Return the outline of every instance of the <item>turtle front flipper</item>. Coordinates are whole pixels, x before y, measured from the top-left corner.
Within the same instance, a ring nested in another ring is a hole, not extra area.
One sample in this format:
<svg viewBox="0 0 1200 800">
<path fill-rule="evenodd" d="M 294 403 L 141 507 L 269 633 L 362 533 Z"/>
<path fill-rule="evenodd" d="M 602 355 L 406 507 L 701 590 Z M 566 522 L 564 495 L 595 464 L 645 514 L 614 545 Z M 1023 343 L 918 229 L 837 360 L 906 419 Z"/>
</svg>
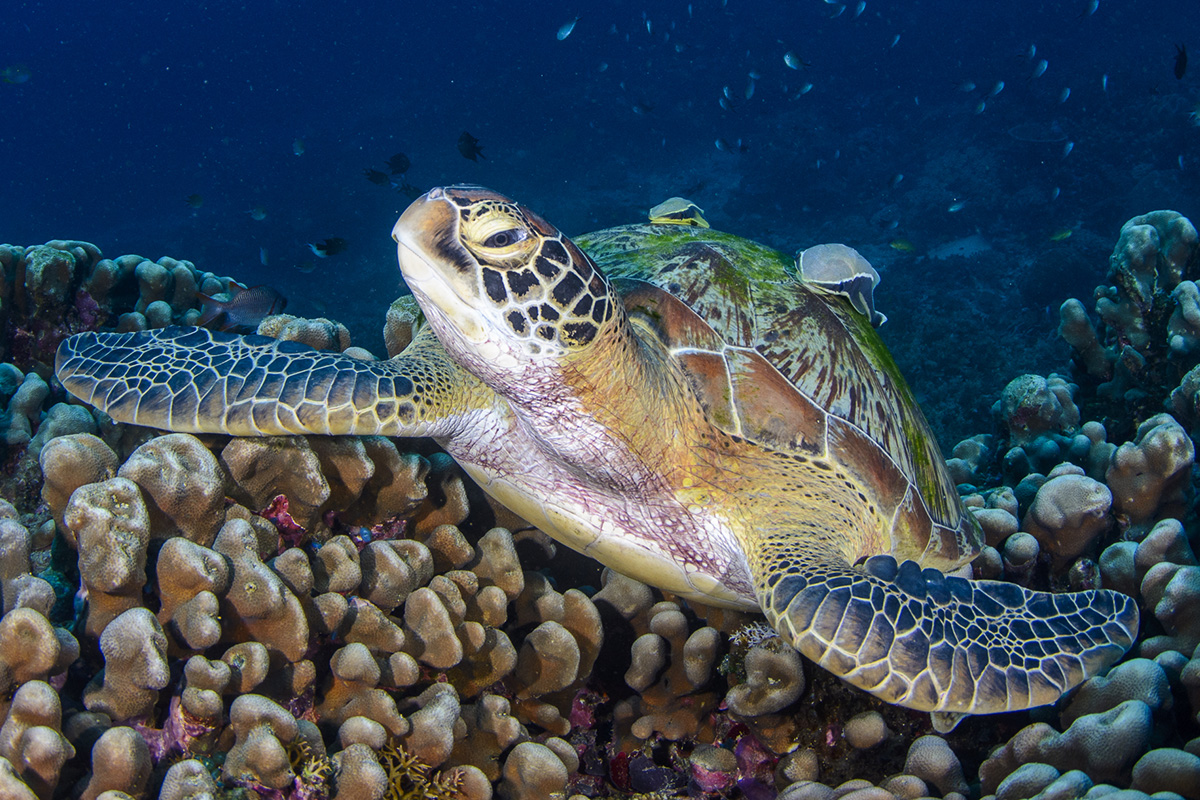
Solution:
<svg viewBox="0 0 1200 800">
<path fill-rule="evenodd" d="M 1012 583 L 959 579 L 884 555 L 873 557 L 857 568 L 838 557 L 806 558 L 792 550 L 787 564 L 780 558 L 773 574 L 758 577 L 758 597 L 770 623 L 806 657 L 858 687 L 890 703 L 924 711 L 941 712 L 941 724 L 960 715 L 1006 712 L 1052 703 L 1065 692 L 1120 658 L 1137 636 L 1139 612 L 1133 599 L 1109 589 L 1063 594 L 1030 591 Z"/>
<path fill-rule="evenodd" d="M 422 330 L 404 353 L 388 361 L 368 361 L 261 336 L 240 336 L 196 328 L 175 327 L 127 333 L 81 333 L 64 341 L 57 351 L 55 372 L 67 391 L 119 421 L 178 432 L 259 436 L 297 434 L 438 436 L 450 434 L 456 421 L 472 403 L 486 404 L 489 392 L 449 359 L 433 335 Z"/>
</svg>

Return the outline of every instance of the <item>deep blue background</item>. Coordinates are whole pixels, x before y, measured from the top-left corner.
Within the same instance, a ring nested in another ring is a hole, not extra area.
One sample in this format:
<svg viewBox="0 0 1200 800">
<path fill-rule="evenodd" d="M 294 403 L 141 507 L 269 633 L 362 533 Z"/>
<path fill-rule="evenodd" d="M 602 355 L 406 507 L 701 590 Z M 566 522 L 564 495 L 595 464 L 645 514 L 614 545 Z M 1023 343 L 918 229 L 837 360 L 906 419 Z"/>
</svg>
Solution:
<svg viewBox="0 0 1200 800">
<path fill-rule="evenodd" d="M 861 17 L 817 0 L 693 0 L 690 20 L 687 2 L 284 3 L 10 2 L 5 7 L 0 67 L 26 66 L 30 80 L 0 87 L 0 241 L 31 245 L 54 237 L 94 240 L 109 257 L 131 252 L 191 259 L 201 268 L 282 289 L 299 315 L 330 314 L 375 337 L 387 303 L 400 289 L 389 231 L 408 198 L 361 175 L 399 150 L 413 160 L 405 179 L 422 189 L 446 182 L 478 182 L 514 195 L 571 233 L 641 219 L 647 207 L 675 193 L 698 200 L 714 225 L 792 250 L 822 241 L 843 241 L 863 249 L 885 276 L 882 307 L 893 318 L 892 340 L 905 335 L 903 318 L 886 305 L 887 291 L 925 286 L 930 311 L 944 315 L 993 293 L 1002 305 L 978 309 L 978 327 L 1001 306 L 1005 325 L 1053 326 L 1054 309 L 1068 295 L 1090 298 L 1122 221 L 1158 207 L 1200 214 L 1200 130 L 1188 117 L 1200 100 L 1200 12 L 1194 0 L 1102 0 L 1094 16 L 1083 15 L 1088 2 L 868 2 Z M 994 248 L 989 259 L 936 262 L 923 256 L 940 245 L 977 233 Z M 332 236 L 349 239 L 349 250 L 305 274 L 294 267 L 313 257 L 304 243 Z M 1055 125 L 1075 144 L 1021 142 L 1008 133 L 1016 125 Z M 467 162 L 454 146 L 464 129 L 482 140 L 486 161 Z M 1176 43 L 1192 43 L 1194 61 L 1183 81 L 1171 74 Z M 1050 67 L 1036 80 L 1025 54 L 1032 42 Z M 783 64 L 789 49 L 813 65 L 800 73 Z M 744 142 L 744 153 L 718 152 L 716 138 Z M 559 42 L 554 32 L 578 13 L 575 33 Z M 761 73 L 753 99 L 743 99 L 750 71 Z M 735 98 L 730 112 L 717 105 L 726 84 Z M 914 244 L 911 254 L 887 246 L 899 238 Z M 269 216 L 257 222 L 246 211 L 261 204 Z M 184 202 L 194 192 L 205 198 L 198 210 Z M 1000 95 L 986 97 L 997 80 L 1007 83 Z"/>
</svg>

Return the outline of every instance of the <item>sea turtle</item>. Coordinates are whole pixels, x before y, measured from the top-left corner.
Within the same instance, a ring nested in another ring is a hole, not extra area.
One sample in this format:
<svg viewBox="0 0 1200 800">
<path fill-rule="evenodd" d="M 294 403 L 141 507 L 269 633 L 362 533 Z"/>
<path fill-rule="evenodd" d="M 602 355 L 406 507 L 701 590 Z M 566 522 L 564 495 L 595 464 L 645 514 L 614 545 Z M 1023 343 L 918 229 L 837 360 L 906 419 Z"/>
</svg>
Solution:
<svg viewBox="0 0 1200 800">
<path fill-rule="evenodd" d="M 785 640 L 821 666 L 890 703 L 935 712 L 943 729 L 962 716 L 1043 705 L 1119 658 L 1136 636 L 1139 611 L 1131 598 L 1109 590 L 1049 595 L 1004 582 L 968 580 L 943 574 L 967 564 L 981 550 L 980 528 L 963 508 L 928 425 L 871 322 L 842 296 L 808 289 L 784 253 L 702 227 L 641 223 L 569 239 L 531 210 L 483 187 L 459 186 L 431 189 L 405 211 L 393 229 L 403 275 L 426 319 L 405 351 L 388 361 L 365 361 L 288 342 L 188 328 L 76 335 L 60 346 L 56 372 L 68 391 L 120 421 L 170 430 L 251 436 L 297 434 L 373 434 L 433 437 L 492 496 L 553 537 L 625 574 L 698 602 L 761 611 Z"/>
</svg>

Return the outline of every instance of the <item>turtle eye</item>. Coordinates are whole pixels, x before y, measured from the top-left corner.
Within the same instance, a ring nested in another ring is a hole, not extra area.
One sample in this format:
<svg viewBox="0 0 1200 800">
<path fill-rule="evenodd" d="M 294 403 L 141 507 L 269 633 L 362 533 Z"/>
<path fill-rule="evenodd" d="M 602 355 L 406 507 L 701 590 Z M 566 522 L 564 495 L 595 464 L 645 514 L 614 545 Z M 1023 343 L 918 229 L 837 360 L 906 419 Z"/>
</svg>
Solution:
<svg viewBox="0 0 1200 800">
<path fill-rule="evenodd" d="M 500 249 L 505 248 L 522 241 L 528 238 L 528 232 L 520 228 L 512 228 L 491 234 L 482 244 L 485 248 Z"/>
</svg>

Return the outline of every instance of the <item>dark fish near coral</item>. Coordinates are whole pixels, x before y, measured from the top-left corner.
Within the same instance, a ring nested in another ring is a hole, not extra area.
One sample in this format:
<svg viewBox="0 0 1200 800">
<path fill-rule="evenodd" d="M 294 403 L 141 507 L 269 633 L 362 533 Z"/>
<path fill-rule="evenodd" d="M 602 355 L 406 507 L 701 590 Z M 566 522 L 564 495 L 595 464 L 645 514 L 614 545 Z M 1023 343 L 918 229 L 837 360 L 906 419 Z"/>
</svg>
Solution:
<svg viewBox="0 0 1200 800">
<path fill-rule="evenodd" d="M 203 196 L 197 193 L 194 193 L 187 196 L 185 200 L 188 206 L 194 209 L 198 209 L 203 206 L 204 200 Z"/>
<path fill-rule="evenodd" d="M 396 175 L 403 174 L 408 171 L 411 166 L 410 159 L 403 153 L 396 153 L 388 159 L 386 163 L 389 168 L 392 175 Z"/>
<path fill-rule="evenodd" d="M 388 183 L 389 179 L 387 174 L 381 171 L 374 169 L 368 168 L 363 170 L 364 176 L 372 183 L 378 185 L 383 185 Z"/>
<path fill-rule="evenodd" d="M 310 250 L 319 258 L 325 258 L 329 256 L 338 254 L 344 251 L 348 244 L 347 240 L 339 237 L 332 237 L 313 243 L 307 243 Z"/>
<path fill-rule="evenodd" d="M 1174 61 L 1174 74 L 1177 79 L 1181 79 L 1185 76 L 1188 62 L 1187 55 L 1186 45 L 1182 44 L 1176 44 L 1176 53 Z"/>
<path fill-rule="evenodd" d="M 397 185 L 393 183 L 393 185 L 396 191 L 414 200 L 422 194 L 422 190 L 418 187 L 408 182 L 404 182 Z"/>
<path fill-rule="evenodd" d="M 457 140 L 457 148 L 464 158 L 475 161 L 479 158 L 486 158 L 483 153 L 478 139 L 469 133 L 464 131 Z"/>
<path fill-rule="evenodd" d="M 265 284 L 248 288 L 231 280 L 228 299 L 221 299 L 198 292 L 197 295 L 203 302 L 202 314 L 196 324 L 206 327 L 216 327 L 220 330 L 227 331 L 238 329 L 255 329 L 265 317 L 282 312 L 288 301 L 275 289 Z"/>
</svg>

